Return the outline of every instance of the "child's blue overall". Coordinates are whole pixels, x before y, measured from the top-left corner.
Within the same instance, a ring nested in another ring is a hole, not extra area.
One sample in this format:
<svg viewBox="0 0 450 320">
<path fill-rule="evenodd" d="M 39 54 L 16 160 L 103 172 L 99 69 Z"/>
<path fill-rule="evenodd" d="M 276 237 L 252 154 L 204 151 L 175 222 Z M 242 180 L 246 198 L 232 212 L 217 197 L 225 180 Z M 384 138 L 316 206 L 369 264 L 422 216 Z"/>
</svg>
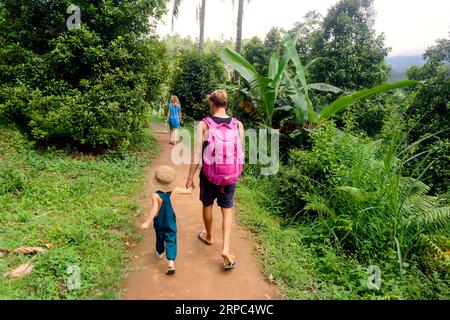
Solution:
<svg viewBox="0 0 450 320">
<path fill-rule="evenodd" d="M 157 194 L 162 200 L 162 204 L 160 208 L 159 213 L 154 220 L 154 226 L 156 234 L 156 250 L 158 254 L 162 254 L 165 250 L 167 259 L 175 261 L 177 254 L 177 233 L 176 216 L 174 211 L 172 205 L 170 197 L 172 192 L 165 193 L 158 190 Z"/>
</svg>

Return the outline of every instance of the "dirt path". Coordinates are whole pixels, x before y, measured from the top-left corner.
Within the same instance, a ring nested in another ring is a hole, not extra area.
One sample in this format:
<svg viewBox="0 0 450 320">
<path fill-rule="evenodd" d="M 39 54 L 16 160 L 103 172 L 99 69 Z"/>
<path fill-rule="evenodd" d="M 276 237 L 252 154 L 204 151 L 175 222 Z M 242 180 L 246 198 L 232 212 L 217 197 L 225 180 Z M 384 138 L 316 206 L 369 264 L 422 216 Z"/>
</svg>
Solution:
<svg viewBox="0 0 450 320">
<path fill-rule="evenodd" d="M 222 260 L 220 256 L 221 246 L 221 213 L 219 208 L 214 207 L 214 230 L 216 243 L 212 246 L 207 246 L 197 239 L 198 232 L 204 229 L 201 214 L 201 203 L 199 199 L 198 174 L 195 181 L 197 187 L 192 195 L 177 197 L 174 202 L 175 211 L 177 215 L 178 233 L 178 248 L 179 252 L 176 263 L 177 273 L 173 276 L 165 276 L 166 260 L 160 261 L 155 259 L 155 238 L 152 226 L 144 233 L 144 239 L 133 248 L 133 253 L 135 257 L 131 262 L 131 272 L 127 274 L 122 286 L 125 292 L 122 299 L 162 299 L 166 300 L 177 299 L 189 300 L 196 299 L 228 300 L 245 299 L 280 299 L 275 287 L 270 285 L 263 277 L 259 263 L 254 254 L 253 243 L 249 238 L 247 233 L 234 225 L 233 228 L 231 246 L 235 254 L 237 265 L 236 269 L 226 272 L 221 269 Z M 177 171 L 177 184 L 182 187 L 186 180 L 188 172 L 188 165 L 173 165 L 170 159 L 170 154 L 172 146 L 168 144 L 168 134 L 162 132 L 161 126 L 152 124 L 152 130 L 161 147 L 161 152 L 158 159 L 147 169 L 147 176 L 151 173 L 152 169 L 161 165 L 170 165 Z M 153 190 L 149 182 L 144 185 L 145 194 L 141 196 L 141 203 L 146 214 L 151 207 L 151 201 L 148 197 Z M 137 223 L 144 221 L 143 215 Z"/>
</svg>

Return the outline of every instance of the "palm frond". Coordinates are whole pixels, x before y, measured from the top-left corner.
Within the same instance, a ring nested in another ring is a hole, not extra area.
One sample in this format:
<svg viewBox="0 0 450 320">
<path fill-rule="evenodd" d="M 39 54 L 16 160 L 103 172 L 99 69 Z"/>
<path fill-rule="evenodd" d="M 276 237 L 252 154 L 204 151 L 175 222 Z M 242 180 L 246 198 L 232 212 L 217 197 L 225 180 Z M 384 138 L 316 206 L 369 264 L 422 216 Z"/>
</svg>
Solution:
<svg viewBox="0 0 450 320">
<path fill-rule="evenodd" d="M 171 26 L 172 32 L 174 29 L 174 23 L 176 18 L 178 18 L 179 12 L 179 8 L 182 1 L 183 0 L 174 0 L 174 6 L 173 4 L 172 15 Z"/>
</svg>

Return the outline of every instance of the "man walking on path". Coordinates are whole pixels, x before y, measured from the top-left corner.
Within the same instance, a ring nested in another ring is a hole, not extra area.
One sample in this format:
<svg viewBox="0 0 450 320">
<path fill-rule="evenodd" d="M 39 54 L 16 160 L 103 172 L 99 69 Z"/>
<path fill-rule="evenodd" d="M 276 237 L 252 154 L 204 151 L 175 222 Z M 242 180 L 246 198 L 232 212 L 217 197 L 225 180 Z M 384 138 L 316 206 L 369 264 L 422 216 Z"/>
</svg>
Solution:
<svg viewBox="0 0 450 320">
<path fill-rule="evenodd" d="M 223 162 L 214 167 L 215 164 L 206 164 L 203 157 L 203 165 L 200 171 L 200 199 L 203 205 L 203 219 L 206 230 L 199 233 L 198 238 L 207 245 L 215 244 L 212 232 L 213 218 L 212 211 L 214 202 L 217 198 L 217 204 L 221 209 L 223 217 L 222 225 L 223 239 L 223 246 L 221 254 L 224 261 L 223 269 L 231 269 L 235 267 L 235 262 L 230 249 L 230 240 L 233 217 L 234 195 L 236 188 L 236 182 L 242 171 L 243 158 L 242 149 L 242 142 L 244 138 L 244 127 L 242 123 L 226 114 L 226 110 L 228 99 L 226 91 L 222 90 L 217 90 L 207 96 L 210 101 L 211 111 L 213 115 L 202 120 L 199 124 L 197 130 L 197 141 L 203 143 L 198 143 L 194 152 L 194 158 L 192 159 L 187 182 L 186 183 L 186 188 L 195 187 L 193 178 L 198 168 L 206 147 L 212 142 L 206 137 L 217 131 L 219 126 L 222 130 L 224 126 L 232 134 L 224 133 L 225 138 L 223 142 L 223 148 L 217 148 L 227 150 L 234 149 L 231 154 L 227 153 L 223 155 L 226 160 L 227 166 Z M 228 136 L 234 137 L 234 147 L 226 148 L 227 140 Z M 217 169 L 217 167 L 226 168 L 226 176 L 223 176 L 223 170 Z M 228 159 L 234 157 L 234 164 L 228 164 Z M 215 151 L 216 155 L 220 152 Z"/>
</svg>

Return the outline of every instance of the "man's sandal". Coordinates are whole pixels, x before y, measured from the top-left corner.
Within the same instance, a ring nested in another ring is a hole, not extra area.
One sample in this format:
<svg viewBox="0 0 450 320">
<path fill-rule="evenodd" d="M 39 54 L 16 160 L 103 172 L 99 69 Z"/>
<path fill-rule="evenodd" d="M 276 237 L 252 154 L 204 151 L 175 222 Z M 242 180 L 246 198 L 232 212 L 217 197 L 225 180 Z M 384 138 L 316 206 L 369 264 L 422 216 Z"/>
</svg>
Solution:
<svg viewBox="0 0 450 320">
<path fill-rule="evenodd" d="M 232 261 L 227 262 L 229 263 L 224 262 L 222 268 L 225 270 L 230 270 L 235 268 L 236 266 L 236 262 Z"/>
<path fill-rule="evenodd" d="M 208 234 L 204 231 L 203 231 L 199 233 L 197 237 L 198 237 L 198 239 L 207 245 L 212 245 L 212 243 L 211 243 L 207 240 L 206 239 L 204 236 L 205 236 Z"/>
</svg>

